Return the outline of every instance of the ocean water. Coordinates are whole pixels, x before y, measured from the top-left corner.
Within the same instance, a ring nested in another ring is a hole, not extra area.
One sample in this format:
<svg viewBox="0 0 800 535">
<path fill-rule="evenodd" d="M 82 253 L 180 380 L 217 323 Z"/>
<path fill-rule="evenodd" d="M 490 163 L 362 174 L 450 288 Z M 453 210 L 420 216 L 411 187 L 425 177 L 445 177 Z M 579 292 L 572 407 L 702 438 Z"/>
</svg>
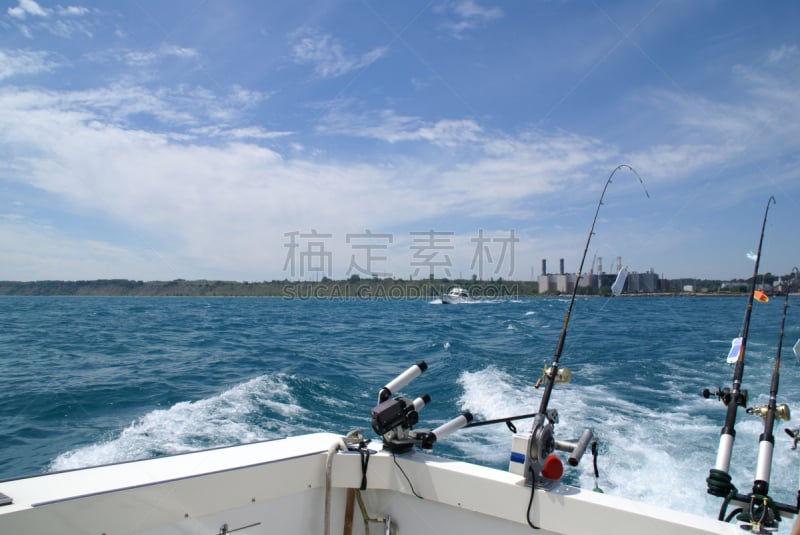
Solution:
<svg viewBox="0 0 800 535">
<path fill-rule="evenodd" d="M 480 420 L 535 412 L 542 391 L 533 388 L 545 361 L 551 361 L 568 303 L 564 298 L 501 299 L 448 307 L 426 299 L 329 299 L 4 297 L 0 307 L 0 479 L 249 442 L 323 430 L 344 433 L 356 428 L 375 440 L 369 417 L 379 389 L 418 360 L 425 360 L 430 368 L 402 391 L 409 398 L 428 393 L 432 402 L 420 412 L 418 429 L 433 428 L 468 409 Z M 590 426 L 600 440 L 599 485 L 606 493 L 715 517 L 721 501 L 707 494 L 705 479 L 715 461 L 726 408 L 716 398 L 703 399 L 702 389 L 731 386 L 733 369 L 724 362 L 733 337 L 740 333 L 747 298 L 686 297 L 666 298 L 577 298 L 560 364 L 573 370 L 573 382 L 556 385 L 548 407 L 559 410 L 556 439 L 571 440 Z M 783 427 L 796 426 L 800 415 L 800 365 L 790 349 L 800 336 L 800 312 L 790 305 L 786 322 L 778 402 L 788 403 L 795 414 L 791 422 L 776 422 L 770 496 L 779 501 L 795 504 L 800 474 L 800 450 L 792 451 Z M 766 404 L 778 340 L 784 298 L 772 298 L 769 303 L 754 303 L 743 385 L 750 393 L 750 404 Z M 512 434 L 502 424 L 461 430 L 433 446 L 439 455 L 506 469 Z M 743 492 L 751 489 L 763 420 L 739 410 L 731 469 L 734 484 Z M 589 455 L 578 467 L 565 469 L 567 481 L 587 488 L 595 486 Z M 530 419 L 515 422 L 520 431 L 530 429 Z"/>
</svg>

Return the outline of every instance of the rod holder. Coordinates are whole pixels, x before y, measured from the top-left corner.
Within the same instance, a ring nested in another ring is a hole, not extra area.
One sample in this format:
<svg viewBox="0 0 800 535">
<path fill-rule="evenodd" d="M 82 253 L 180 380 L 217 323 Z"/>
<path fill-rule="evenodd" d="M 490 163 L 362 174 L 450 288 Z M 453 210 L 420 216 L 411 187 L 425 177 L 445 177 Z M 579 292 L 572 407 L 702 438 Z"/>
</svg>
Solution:
<svg viewBox="0 0 800 535">
<path fill-rule="evenodd" d="M 572 466 L 576 466 L 578 465 L 588 446 L 594 438 L 594 434 L 591 429 L 586 428 L 579 440 L 575 443 L 564 443 L 560 441 L 556 441 L 556 449 L 563 451 L 567 451 L 572 453 L 568 457 L 568 463 Z"/>
<path fill-rule="evenodd" d="M 424 360 L 420 360 L 391 381 L 378 392 L 378 403 L 382 403 L 406 386 L 412 381 L 423 373 L 428 367 Z"/>
</svg>

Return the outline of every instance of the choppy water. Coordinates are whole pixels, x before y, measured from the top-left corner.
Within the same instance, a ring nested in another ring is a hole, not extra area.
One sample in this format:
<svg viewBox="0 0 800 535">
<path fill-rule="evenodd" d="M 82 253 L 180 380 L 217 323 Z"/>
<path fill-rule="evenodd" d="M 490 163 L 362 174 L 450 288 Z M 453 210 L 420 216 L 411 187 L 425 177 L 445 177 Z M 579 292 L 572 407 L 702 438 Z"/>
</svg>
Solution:
<svg viewBox="0 0 800 535">
<path fill-rule="evenodd" d="M 466 409 L 484 419 L 534 412 L 541 392 L 532 387 L 544 361 L 552 359 L 568 300 L 547 298 L 490 301 L 449 307 L 425 300 L 374 299 L 94 298 L 6 297 L 0 303 L 0 479 L 323 430 L 345 433 L 357 427 L 373 438 L 369 417 L 378 389 L 419 359 L 427 361 L 430 369 L 404 389 L 409 398 L 428 392 L 433 400 L 420 414 L 419 429 L 435 427 Z M 600 436 L 600 485 L 605 492 L 715 517 L 721 501 L 706 494 L 705 478 L 715 461 L 725 409 L 720 402 L 702 398 L 702 389 L 730 386 L 733 369 L 724 363 L 731 341 L 742 326 L 746 298 L 578 298 L 560 364 L 573 369 L 573 383 L 555 388 L 549 405 L 560 412 L 556 438 L 568 441 L 590 426 Z M 796 413 L 793 421 L 776 423 L 771 496 L 777 500 L 795 504 L 800 459 L 783 430 L 800 416 L 800 367 L 790 348 L 800 336 L 800 317 L 791 306 L 786 324 L 779 402 L 787 402 Z M 778 338 L 783 298 L 774 298 L 767 304 L 754 304 L 743 386 L 751 391 L 751 404 L 766 404 Z M 503 424 L 460 431 L 435 446 L 435 453 L 506 469 L 512 435 Z M 739 411 L 731 472 L 735 484 L 744 492 L 752 486 L 762 420 Z M 569 481 L 588 488 L 594 485 L 590 461 L 566 472 Z M 530 421 L 520 421 L 517 428 L 529 429 Z"/>
</svg>

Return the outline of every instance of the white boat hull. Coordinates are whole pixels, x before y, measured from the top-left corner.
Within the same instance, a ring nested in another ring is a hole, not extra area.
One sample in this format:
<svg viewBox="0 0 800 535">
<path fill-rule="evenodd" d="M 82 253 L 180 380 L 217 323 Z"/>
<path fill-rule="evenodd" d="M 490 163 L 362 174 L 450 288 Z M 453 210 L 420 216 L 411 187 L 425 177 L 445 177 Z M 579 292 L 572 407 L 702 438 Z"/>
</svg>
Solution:
<svg viewBox="0 0 800 535">
<path fill-rule="evenodd" d="M 474 302 L 471 298 L 455 297 L 444 296 L 441 298 L 442 304 L 458 304 Z"/>
<path fill-rule="evenodd" d="M 0 534 L 136 534 L 159 535 L 236 533 L 241 535 L 325 533 L 326 464 L 330 447 L 342 440 L 338 435 L 322 433 L 285 439 L 0 482 L 0 491 L 15 500 L 13 504 L 0 507 Z M 513 535 L 533 532 L 526 519 L 530 492 L 519 475 L 415 452 L 394 457 L 381 451 L 370 456 L 364 500 L 370 516 L 391 517 L 399 534 L 470 534 Z M 603 533 L 626 534 L 741 534 L 738 527 L 711 519 L 558 484 L 553 490 L 537 489 L 530 518 L 540 528 L 539 535 Z M 343 533 L 348 489 L 358 489 L 362 479 L 361 456 L 357 453 L 336 452 L 331 460 L 330 495 L 330 533 Z M 352 534 L 364 534 L 364 524 L 356 506 Z M 383 532 L 383 526 L 372 525 L 372 533 Z"/>
</svg>

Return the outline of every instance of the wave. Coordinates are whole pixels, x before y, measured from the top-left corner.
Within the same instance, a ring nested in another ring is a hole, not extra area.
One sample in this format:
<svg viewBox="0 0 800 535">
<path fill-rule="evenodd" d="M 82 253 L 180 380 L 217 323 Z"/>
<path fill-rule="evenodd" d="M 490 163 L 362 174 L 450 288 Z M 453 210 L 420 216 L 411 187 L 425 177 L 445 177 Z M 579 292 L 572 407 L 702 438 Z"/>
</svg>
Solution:
<svg viewBox="0 0 800 535">
<path fill-rule="evenodd" d="M 714 461 L 715 448 L 709 446 L 707 437 L 718 435 L 718 422 L 697 414 L 702 398 L 687 400 L 696 406 L 687 410 L 667 411 L 658 406 L 648 406 L 637 399 L 629 400 L 616 396 L 608 386 L 599 383 L 582 386 L 558 384 L 549 407 L 558 409 L 560 422 L 554 427 L 558 440 L 572 441 L 578 438 L 585 427 L 592 428 L 598 440 L 600 453 L 598 460 L 600 475 L 599 486 L 607 493 L 666 506 L 673 509 L 715 516 L 719 506 L 718 500 L 708 496 L 702 483 L 686 486 L 686 480 L 703 482 Z M 458 379 L 463 391 L 459 402 L 463 409 L 472 411 L 476 421 L 536 413 L 541 392 L 519 377 L 491 365 L 477 372 L 462 372 Z M 490 464 L 506 470 L 512 435 L 503 423 L 467 429 L 448 437 L 448 442 L 472 460 Z M 588 451 L 578 468 L 566 467 L 565 482 L 587 488 L 595 487 L 591 455 Z M 744 437 L 735 448 L 739 455 L 745 448 L 744 442 L 753 443 L 763 427 L 760 421 L 743 419 L 737 428 Z M 775 456 L 775 468 L 791 473 L 791 458 Z M 737 465 L 732 471 L 741 482 L 753 475 L 747 473 L 748 466 Z M 513 422 L 521 433 L 528 433 L 533 420 L 521 419 Z M 792 488 L 791 476 L 775 472 L 782 486 Z M 656 474 L 659 480 L 657 485 L 652 483 Z"/>
<path fill-rule="evenodd" d="M 286 381 L 287 375 L 261 375 L 212 397 L 191 402 L 180 402 L 167 409 L 154 410 L 137 419 L 113 438 L 63 453 L 55 458 L 48 467 L 48 471 L 58 471 L 187 452 L 205 448 L 252 442 L 284 436 L 294 430 L 287 428 L 286 420 L 306 412 L 296 402 Z M 274 425 L 264 425 L 262 414 L 267 415 Z"/>
</svg>

